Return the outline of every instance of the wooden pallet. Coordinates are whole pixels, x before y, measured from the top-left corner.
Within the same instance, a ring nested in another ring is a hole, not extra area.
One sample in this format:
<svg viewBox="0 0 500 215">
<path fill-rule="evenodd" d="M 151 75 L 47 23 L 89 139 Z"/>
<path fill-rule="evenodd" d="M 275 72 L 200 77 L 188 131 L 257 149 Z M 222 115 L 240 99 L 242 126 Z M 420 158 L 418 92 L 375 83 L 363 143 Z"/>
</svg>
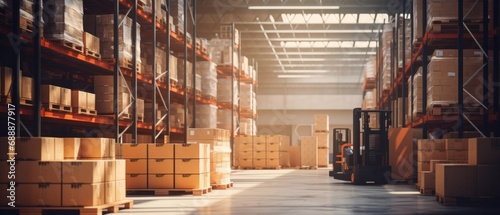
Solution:
<svg viewBox="0 0 500 215">
<path fill-rule="evenodd" d="M 431 196 L 435 195 L 435 189 L 431 188 L 432 189 L 428 189 L 421 187 L 420 186 L 419 190 L 422 195 L 427 196 Z"/>
<path fill-rule="evenodd" d="M 133 68 L 133 66 L 132 59 L 127 59 L 121 58 L 119 63 L 119 67 L 122 68 L 130 70 L 134 69 Z M 137 62 L 136 65 L 136 72 L 138 73 L 142 73 L 141 64 Z M 106 58 L 101 60 L 106 61 L 112 64 L 113 64 L 116 62 L 114 58 Z"/>
<path fill-rule="evenodd" d="M 91 110 L 83 108 L 76 107 L 72 107 L 73 111 L 74 114 L 89 115 L 97 115 L 97 111 L 95 110 Z"/>
<path fill-rule="evenodd" d="M 451 115 L 455 115 L 459 114 L 459 108 L 457 104 L 431 104 L 431 106 L 427 108 L 427 113 L 430 115 L 445 115 L 443 114 Z M 478 107 L 474 107 L 470 105 L 464 104 L 463 112 L 466 114 L 473 115 L 482 114 L 483 110 L 482 108 Z"/>
<path fill-rule="evenodd" d="M 233 182 L 231 182 L 227 184 L 218 185 L 220 184 L 215 184 L 211 185 L 212 189 L 215 190 L 215 189 L 220 190 L 225 190 L 230 188 L 233 187 Z"/>
<path fill-rule="evenodd" d="M 84 50 L 82 45 L 80 45 L 64 40 L 53 40 L 55 41 L 63 46 L 67 48 L 83 54 Z"/>
<path fill-rule="evenodd" d="M 434 22 L 430 25 L 429 30 L 430 32 L 437 33 L 454 33 L 458 32 L 459 26 L 458 22 L 443 22 L 437 21 L 439 22 Z M 479 33 L 483 32 L 483 24 L 481 23 L 466 23 L 467 26 L 472 33 Z M 465 28 L 464 31 L 466 31 Z"/>
<path fill-rule="evenodd" d="M 199 189 L 127 189 L 127 194 L 151 195 L 160 196 L 167 196 L 175 194 L 184 194 L 189 193 L 193 195 L 194 196 L 201 196 L 208 193 L 212 191 L 212 187 L 207 187 L 209 188 Z"/>
<path fill-rule="evenodd" d="M 315 170 L 318 169 L 318 166 L 297 166 L 296 169 L 311 169 Z"/>
<path fill-rule="evenodd" d="M 72 113 L 72 108 L 71 106 L 67 106 L 55 103 L 44 103 L 43 105 L 47 110 L 52 111 L 58 111 Z"/>
<path fill-rule="evenodd" d="M 77 212 L 81 215 L 102 215 L 104 210 L 109 213 L 113 213 L 117 212 L 121 209 L 131 209 L 133 206 L 133 200 L 123 200 L 117 202 L 96 206 L 74 207 L 16 207 L 14 208 L 10 207 L 8 208 L 4 207 L 0 208 L 0 214 L 10 213 L 8 211 L 19 212 L 16 214 L 25 215 L 35 215 L 66 214 L 73 214 Z"/>
<path fill-rule="evenodd" d="M 33 21 L 26 18 L 22 16 L 20 16 L 20 29 L 22 32 L 29 33 L 29 34 L 33 33 L 34 29 L 35 29 L 34 26 Z"/>
<path fill-rule="evenodd" d="M 85 55 L 90 56 L 99 60 L 101 59 L 101 55 L 97 52 L 94 51 L 87 48 L 85 48 Z"/>
<path fill-rule="evenodd" d="M 328 165 L 318 165 L 319 168 L 324 168 L 328 167 Z"/>
</svg>

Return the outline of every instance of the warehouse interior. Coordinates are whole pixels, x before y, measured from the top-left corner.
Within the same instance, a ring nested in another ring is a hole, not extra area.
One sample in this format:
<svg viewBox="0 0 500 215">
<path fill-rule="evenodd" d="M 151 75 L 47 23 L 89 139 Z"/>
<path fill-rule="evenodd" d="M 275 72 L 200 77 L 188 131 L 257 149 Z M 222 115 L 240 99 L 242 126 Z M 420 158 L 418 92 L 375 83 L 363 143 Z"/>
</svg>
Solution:
<svg viewBox="0 0 500 215">
<path fill-rule="evenodd" d="M 500 195 L 500 0 L 119 0 L 0 0 L 0 119 L 4 121 L 0 135 L 0 184 L 2 196 L 0 214 L 96 214 L 332 214 L 499 214 Z"/>
</svg>

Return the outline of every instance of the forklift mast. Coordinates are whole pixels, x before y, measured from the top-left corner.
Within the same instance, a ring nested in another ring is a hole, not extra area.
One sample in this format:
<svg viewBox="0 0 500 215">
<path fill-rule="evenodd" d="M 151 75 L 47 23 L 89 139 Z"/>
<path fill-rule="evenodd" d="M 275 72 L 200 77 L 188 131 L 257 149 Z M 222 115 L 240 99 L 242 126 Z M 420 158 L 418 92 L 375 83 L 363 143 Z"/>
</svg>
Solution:
<svg viewBox="0 0 500 215">
<path fill-rule="evenodd" d="M 389 166 L 388 156 L 389 152 L 388 145 L 388 130 L 391 123 L 390 115 L 392 111 L 384 110 L 361 110 L 361 108 L 355 108 L 353 112 L 353 151 L 354 153 L 353 166 L 363 166 L 372 165 Z M 370 125 L 370 120 L 378 120 L 377 126 L 372 128 Z M 370 119 L 374 117 L 375 119 Z"/>
</svg>

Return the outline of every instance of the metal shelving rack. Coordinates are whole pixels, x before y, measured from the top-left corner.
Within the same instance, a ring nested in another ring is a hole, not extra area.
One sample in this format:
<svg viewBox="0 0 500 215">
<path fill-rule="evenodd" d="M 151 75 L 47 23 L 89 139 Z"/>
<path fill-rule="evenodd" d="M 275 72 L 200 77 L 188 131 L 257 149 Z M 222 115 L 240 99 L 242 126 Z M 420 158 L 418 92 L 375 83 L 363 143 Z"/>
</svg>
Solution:
<svg viewBox="0 0 500 215">
<path fill-rule="evenodd" d="M 492 47 L 494 51 L 493 58 L 494 70 L 493 74 L 495 83 L 499 82 L 500 60 L 500 40 L 499 36 L 500 30 L 499 10 L 500 3 L 497 1 L 493 1 L 493 11 L 494 17 L 491 17 L 495 29 L 488 29 L 488 11 L 490 6 L 487 1 L 477 0 L 476 4 L 483 4 L 483 17 L 482 21 L 483 29 L 483 33 L 472 33 L 464 21 L 464 12 L 468 15 L 468 11 L 463 11 L 463 0 L 459 0 L 458 17 L 458 33 L 439 33 L 427 32 L 427 0 L 422 0 L 423 11 L 422 18 L 422 29 L 424 33 L 421 45 L 417 47 L 416 53 L 412 48 L 412 56 L 410 64 L 405 63 L 405 54 L 403 51 L 403 70 L 400 76 L 392 76 L 393 84 L 388 94 L 380 97 L 378 108 L 389 107 L 392 99 L 397 98 L 400 90 L 403 98 L 406 96 L 408 88 L 406 84 L 409 77 L 411 86 L 416 70 L 416 65 L 420 63 L 417 57 L 421 56 L 421 62 L 423 73 L 423 77 L 422 95 L 427 95 L 427 67 L 428 61 L 427 56 L 435 47 L 428 42 L 434 39 L 439 39 L 458 40 L 458 45 L 459 55 L 458 86 L 463 86 L 469 81 L 464 81 L 463 70 L 463 58 L 464 42 L 473 43 L 483 53 L 483 63 L 487 65 L 489 58 L 493 57 L 488 55 L 488 50 Z M 487 128 L 491 126 L 496 127 L 500 126 L 500 116 L 499 99 L 500 86 L 494 86 L 494 99 L 493 110 L 488 109 L 490 101 L 487 95 L 488 89 L 488 76 L 489 72 L 487 66 L 483 66 L 477 70 L 476 74 L 482 71 L 483 77 L 483 100 L 474 99 L 482 108 L 482 112 L 481 116 L 467 116 L 464 112 L 464 103 L 463 99 L 464 93 L 469 94 L 463 87 L 458 91 L 458 114 L 455 116 L 447 116 L 446 121 L 443 116 L 424 115 L 421 119 L 413 119 L 412 117 L 410 122 L 405 122 L 404 116 L 406 111 L 405 102 L 403 102 L 402 114 L 405 127 L 418 127 L 423 129 L 423 138 L 427 138 L 428 129 L 445 124 L 452 124 L 454 129 L 458 131 L 458 136 L 463 137 L 465 121 L 483 136 L 500 136 L 499 130 L 491 131 Z M 413 5 L 411 0 L 410 2 L 411 42 L 415 35 L 413 25 Z M 427 113 L 427 100 L 423 98 L 423 113 Z M 408 1 L 402 0 L 402 4 L 405 9 Z M 403 41 L 401 49 L 406 50 L 406 45 Z M 412 87 L 409 94 L 413 97 L 414 92 Z M 397 37 L 393 37 L 393 43 L 397 43 Z M 489 42 L 492 39 L 495 45 L 491 46 Z M 405 22 L 403 18 L 403 28 L 405 27 Z M 402 16 L 406 17 L 406 10 Z M 405 32 L 403 29 L 403 38 L 405 37 Z M 482 126 L 476 126 L 482 122 Z M 397 13 L 395 17 L 400 17 Z M 380 81 L 380 75 L 378 74 L 378 78 Z M 482 44 L 479 42 L 482 38 Z"/>
</svg>

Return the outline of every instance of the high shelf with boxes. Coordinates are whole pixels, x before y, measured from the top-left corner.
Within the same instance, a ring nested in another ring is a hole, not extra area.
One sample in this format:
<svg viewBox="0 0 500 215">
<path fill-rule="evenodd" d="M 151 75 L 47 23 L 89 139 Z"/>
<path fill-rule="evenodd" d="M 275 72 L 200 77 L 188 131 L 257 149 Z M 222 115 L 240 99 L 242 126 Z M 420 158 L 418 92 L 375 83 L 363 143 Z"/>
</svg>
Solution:
<svg viewBox="0 0 500 215">
<path fill-rule="evenodd" d="M 500 116 L 499 112 L 499 87 L 494 85 L 498 81 L 499 61 L 500 56 L 499 49 L 498 20 L 499 2 L 487 0 L 483 1 L 467 0 L 450 3 L 444 6 L 443 1 L 433 0 L 420 0 L 411 2 L 403 1 L 404 5 L 411 7 L 408 14 L 407 10 L 402 14 L 397 14 L 393 17 L 406 17 L 410 19 L 395 19 L 394 36 L 390 47 L 394 50 L 390 65 L 392 73 L 391 83 L 386 93 L 380 93 L 377 108 L 393 109 L 397 115 L 394 126 L 421 127 L 425 138 L 436 129 L 454 129 L 462 137 L 464 130 L 477 131 L 480 136 L 490 136 L 490 132 L 498 137 L 498 131 L 489 129 L 498 125 Z M 384 48 L 378 51 L 381 56 Z M 447 68 L 445 72 L 442 68 Z"/>
<path fill-rule="evenodd" d="M 60 8 L 59 13 L 45 21 L 47 27 L 45 32 L 38 31 L 36 19 L 34 15 L 35 22 L 29 22 L 28 26 L 10 25 L 1 25 L 3 47 L 13 50 L 19 48 L 20 52 L 2 52 L 1 65 L 2 89 L 2 104 L 11 99 L 16 105 L 15 112 L 24 121 L 28 131 L 20 130 L 23 136 L 30 133 L 36 136 L 90 136 L 123 137 L 127 136 L 131 139 L 149 139 L 139 136 L 150 135 L 149 142 L 171 131 L 179 136 L 184 132 L 178 128 L 170 128 L 167 117 L 170 101 L 180 101 L 185 94 L 183 89 L 170 84 L 167 77 L 175 80 L 172 57 L 166 55 L 171 51 L 175 54 L 184 46 L 200 60 L 211 60 L 201 47 L 195 48 L 195 44 L 186 44 L 175 31 L 174 26 L 165 22 L 168 13 L 166 9 L 168 1 L 146 1 L 147 7 L 134 8 L 134 1 L 117 0 L 113 1 L 96 1 L 62 0 L 51 2 L 53 6 Z M 11 30 L 28 44 L 13 48 L 9 45 L 7 35 Z M 209 105 L 210 101 L 199 96 L 190 96 L 200 103 Z M 6 10 L 26 10 L 15 2 Z M 30 37 L 27 30 L 42 34 L 39 39 Z M 119 15 L 124 10 L 128 10 L 129 18 Z M 114 54 L 115 44 L 120 52 Z M 35 1 L 34 8 L 42 7 Z M 133 32 L 137 35 L 136 40 L 132 40 Z M 2 106 L 1 111 L 7 112 L 6 106 Z M 141 135 L 135 135 L 135 126 Z M 21 129 L 20 120 L 16 120 L 17 125 Z M 161 111 L 148 111 L 154 108 Z M 65 125 L 62 131 L 60 125 Z M 132 49 L 134 42 L 136 49 Z"/>
</svg>

